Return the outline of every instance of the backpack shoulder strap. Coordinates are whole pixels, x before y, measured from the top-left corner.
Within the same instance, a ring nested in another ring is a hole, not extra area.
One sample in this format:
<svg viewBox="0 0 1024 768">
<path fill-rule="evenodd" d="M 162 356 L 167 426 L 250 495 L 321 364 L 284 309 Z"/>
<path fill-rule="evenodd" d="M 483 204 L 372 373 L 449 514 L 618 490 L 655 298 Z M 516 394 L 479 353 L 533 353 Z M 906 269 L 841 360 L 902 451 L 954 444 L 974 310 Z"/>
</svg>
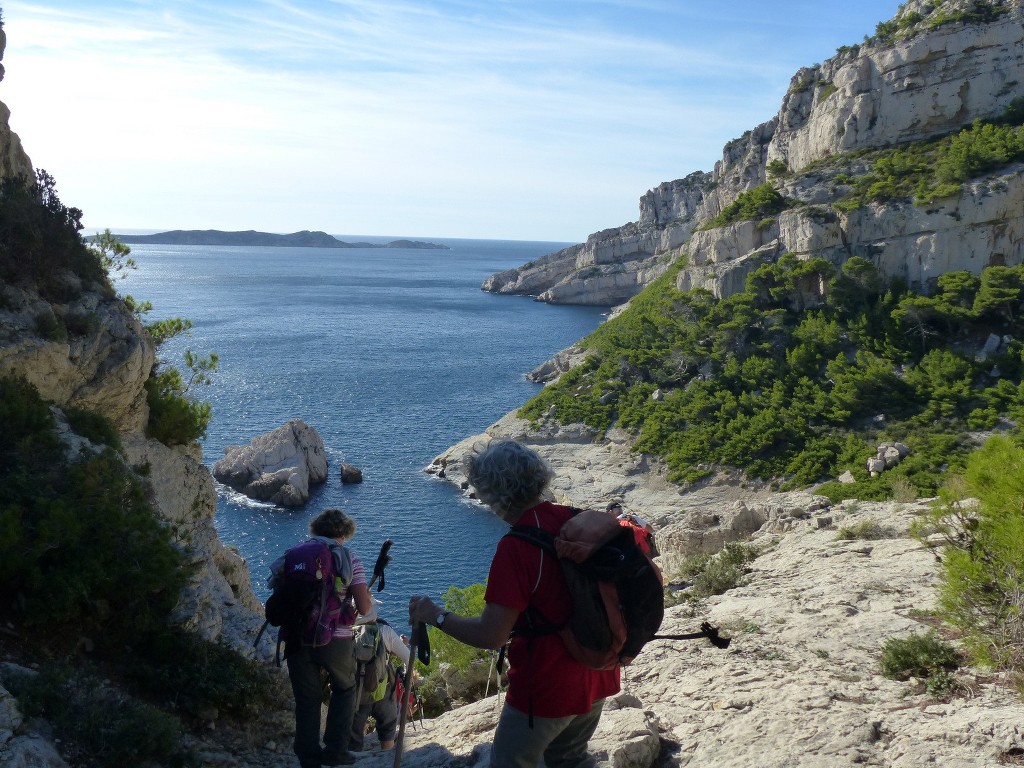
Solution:
<svg viewBox="0 0 1024 768">
<path fill-rule="evenodd" d="M 505 535 L 521 539 L 528 542 L 541 549 L 543 553 L 549 553 L 557 559 L 558 555 L 554 544 L 555 536 L 549 532 L 534 526 L 517 526 L 512 527 Z M 561 628 L 546 619 L 535 606 L 529 605 L 524 614 L 529 629 L 520 629 L 515 631 L 525 634 L 545 634 Z M 531 593 L 535 593 L 539 587 L 542 572 L 542 568 L 538 571 L 537 580 Z"/>
<path fill-rule="evenodd" d="M 351 554 L 348 548 L 339 544 L 336 543 L 329 545 L 335 561 L 335 570 L 337 574 L 342 580 L 346 587 L 351 585 L 353 577 L 353 567 Z"/>
<path fill-rule="evenodd" d="M 557 555 L 554 544 L 555 536 L 549 532 L 534 526 L 521 526 L 517 525 L 512 527 L 505 535 L 521 539 L 530 543 L 552 554 Z"/>
<path fill-rule="evenodd" d="M 341 578 L 346 587 L 351 586 L 353 575 L 353 568 L 350 550 L 346 546 L 339 544 L 336 540 L 322 536 L 315 536 L 311 539 L 318 541 L 327 546 L 332 554 L 334 562 L 334 569 L 337 576 Z"/>
</svg>

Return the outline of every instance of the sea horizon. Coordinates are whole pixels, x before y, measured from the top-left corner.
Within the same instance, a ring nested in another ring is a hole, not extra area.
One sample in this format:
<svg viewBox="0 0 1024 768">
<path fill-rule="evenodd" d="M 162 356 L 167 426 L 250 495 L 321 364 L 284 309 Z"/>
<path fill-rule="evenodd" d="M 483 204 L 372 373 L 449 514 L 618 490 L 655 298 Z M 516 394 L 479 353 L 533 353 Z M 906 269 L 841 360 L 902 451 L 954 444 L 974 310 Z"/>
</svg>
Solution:
<svg viewBox="0 0 1024 768">
<path fill-rule="evenodd" d="M 303 229 L 286 231 L 266 230 L 256 228 L 240 229 L 224 229 L 212 227 L 179 227 L 165 228 L 103 227 L 97 228 L 86 225 L 82 229 L 83 237 L 91 237 L 97 232 L 101 233 L 108 229 L 112 234 L 135 235 L 149 235 L 177 231 L 245 232 L 250 231 L 265 232 L 269 234 L 290 234 L 303 231 L 321 231 L 340 240 L 377 243 L 384 243 L 400 240 L 412 240 L 436 242 L 493 242 L 497 243 L 548 244 L 560 246 L 556 250 L 581 243 L 583 240 L 553 240 L 522 238 L 491 238 L 453 237 L 437 235 L 386 235 L 340 234 L 320 229 Z M 275 247 L 273 246 L 253 246 L 257 247 Z M 229 246 L 233 247 L 249 247 L 247 246 Z M 138 244 L 130 244 L 133 248 Z"/>
</svg>

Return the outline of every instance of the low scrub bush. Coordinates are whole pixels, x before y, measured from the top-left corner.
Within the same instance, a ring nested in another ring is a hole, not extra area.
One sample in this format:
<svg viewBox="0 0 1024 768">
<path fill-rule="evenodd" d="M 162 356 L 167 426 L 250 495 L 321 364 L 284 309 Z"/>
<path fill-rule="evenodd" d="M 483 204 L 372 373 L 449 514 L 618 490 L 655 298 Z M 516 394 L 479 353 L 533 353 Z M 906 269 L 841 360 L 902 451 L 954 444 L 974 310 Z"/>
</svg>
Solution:
<svg viewBox="0 0 1024 768">
<path fill-rule="evenodd" d="M 66 327 L 55 315 L 52 311 L 46 310 L 36 315 L 34 319 L 35 323 L 35 330 L 38 336 L 48 341 L 62 342 L 67 341 L 68 335 Z"/>
<path fill-rule="evenodd" d="M 912 677 L 924 679 L 940 673 L 956 670 L 960 665 L 961 657 L 958 651 L 950 644 L 942 640 L 933 632 L 920 635 L 916 634 L 903 638 L 889 638 L 882 647 L 881 665 L 882 673 L 887 678 L 898 680 L 906 680 Z"/>
<path fill-rule="evenodd" d="M 857 523 L 841 527 L 836 536 L 837 540 L 875 540 L 893 538 L 897 535 L 891 528 L 884 527 L 874 519 L 867 519 Z"/>
<path fill-rule="evenodd" d="M 838 211 L 853 211 L 869 203 L 904 198 L 923 206 L 961 193 L 964 183 L 1024 159 L 1024 100 L 1019 99 L 1010 104 L 1002 118 L 986 122 L 977 120 L 969 127 L 947 137 L 869 152 L 865 157 L 870 163 L 870 171 L 848 180 L 853 188 L 833 205 Z"/>
<path fill-rule="evenodd" d="M 701 554 L 688 557 L 680 568 L 679 577 L 692 583 L 691 591 L 694 598 L 700 599 L 723 593 L 742 584 L 746 573 L 745 565 L 755 559 L 759 553 L 755 547 L 734 542 L 728 544 L 715 555 Z"/>
<path fill-rule="evenodd" d="M 205 436 L 208 425 L 212 416 L 212 408 L 208 402 L 194 400 L 185 396 L 181 374 L 177 369 L 173 368 L 153 375 L 146 383 L 147 399 L 150 410 L 147 434 L 169 446 L 188 444 Z"/>
<path fill-rule="evenodd" d="M 255 716 L 278 705 L 276 698 L 279 691 L 271 672 L 260 662 L 245 658 L 229 647 L 180 630 L 164 629 L 153 633 L 134 647 L 139 660 L 128 667 L 125 674 L 135 689 L 148 698 L 195 717 L 214 707 L 218 713 L 238 720 Z"/>
<path fill-rule="evenodd" d="M 945 475 L 963 468 L 975 425 L 1024 416 L 1024 344 L 1014 341 L 987 362 L 976 360 L 975 351 L 989 333 L 1024 339 L 1024 316 L 1017 310 L 1024 299 L 1024 267 L 989 267 L 979 276 L 965 272 L 944 274 L 930 297 L 911 292 L 901 282 L 885 280 L 867 259 L 849 258 L 839 270 L 823 260 L 785 256 L 750 273 L 744 291 L 720 300 L 703 290 L 676 290 L 677 263 L 632 300 L 627 310 L 605 323 L 580 343 L 590 353 L 585 362 L 542 390 L 519 411 L 526 419 L 585 423 L 601 433 L 616 425 L 635 434 L 634 450 L 663 457 L 675 482 L 698 482 L 722 466 L 739 467 L 759 479 L 781 478 L 787 488 L 815 484 L 851 470 L 856 483 L 828 483 L 818 491 L 836 501 L 852 497 L 877 500 L 936 496 Z M 903 441 L 912 451 L 899 466 L 871 479 L 864 464 L 882 441 Z M 1001 376 L 990 375 L 996 364 Z"/>
<path fill-rule="evenodd" d="M 110 446 L 120 453 L 122 448 L 119 432 L 111 420 L 101 414 L 85 409 L 74 407 L 67 407 L 64 412 L 70 426 L 76 434 L 86 438 L 96 444 Z"/>
<path fill-rule="evenodd" d="M 74 627 L 74 633 L 95 636 L 99 644 L 116 647 L 164 624 L 188 575 L 167 528 L 161 525 L 148 501 L 144 487 L 113 448 L 69 462 L 56 432 L 54 418 L 34 387 L 21 379 L 0 378 L 0 422 L 6 426 L 0 434 L 0 481 L 6 490 L 0 503 L 0 579 L 0 606 L 12 606 L 16 618 L 34 631 L 56 637 L 58 628 Z M 99 421 L 88 419 L 94 428 Z"/>
<path fill-rule="evenodd" d="M 89 669 L 47 666 L 41 673 L 30 675 L 7 675 L 5 682 L 17 699 L 24 714 L 29 717 L 43 717 L 53 725 L 64 754 L 73 764 L 113 768 L 128 766 L 158 765 L 171 767 L 198 765 L 198 761 L 185 750 L 182 743 L 180 724 L 177 719 L 153 706 L 116 691 Z"/>
<path fill-rule="evenodd" d="M 790 204 L 771 184 L 765 183 L 748 191 L 741 193 L 736 200 L 724 208 L 720 214 L 704 223 L 700 229 L 711 229 L 742 221 L 757 220 L 773 217 L 787 208 Z"/>
<path fill-rule="evenodd" d="M 183 354 L 187 379 L 178 368 L 172 366 L 161 371 L 154 371 L 146 383 L 147 397 L 150 408 L 150 416 L 146 431 L 149 435 L 170 446 L 187 444 L 204 437 L 212 414 L 210 403 L 196 399 L 194 395 L 195 388 L 212 383 L 209 374 L 216 370 L 219 359 L 215 352 L 203 358 L 187 348 Z M 191 321 L 176 318 L 155 323 L 147 328 L 158 345 L 179 334 L 187 332 L 191 327 Z"/>
</svg>

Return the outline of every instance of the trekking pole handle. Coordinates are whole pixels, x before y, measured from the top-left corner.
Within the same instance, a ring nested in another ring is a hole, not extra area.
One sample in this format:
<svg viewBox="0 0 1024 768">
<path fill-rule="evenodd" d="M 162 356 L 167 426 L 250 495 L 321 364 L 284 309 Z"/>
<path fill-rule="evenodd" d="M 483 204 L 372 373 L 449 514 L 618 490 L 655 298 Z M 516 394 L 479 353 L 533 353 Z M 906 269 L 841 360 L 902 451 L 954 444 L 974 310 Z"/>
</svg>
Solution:
<svg viewBox="0 0 1024 768">
<path fill-rule="evenodd" d="M 384 579 L 385 575 L 384 570 L 387 564 L 392 560 L 388 553 L 394 541 L 389 538 L 383 542 L 374 566 L 371 579 L 368 584 L 368 590 L 372 588 L 375 583 L 380 580 L 380 585 L 378 592 L 384 588 Z"/>
</svg>

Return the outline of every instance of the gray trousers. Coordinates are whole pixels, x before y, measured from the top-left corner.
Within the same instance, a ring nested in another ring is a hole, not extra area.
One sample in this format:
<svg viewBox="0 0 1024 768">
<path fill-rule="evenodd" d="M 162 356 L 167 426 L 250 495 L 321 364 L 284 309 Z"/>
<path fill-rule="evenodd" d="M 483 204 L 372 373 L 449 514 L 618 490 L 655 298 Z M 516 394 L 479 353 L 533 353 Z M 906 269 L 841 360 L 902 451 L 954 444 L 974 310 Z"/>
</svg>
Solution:
<svg viewBox="0 0 1024 768">
<path fill-rule="evenodd" d="M 395 695 L 396 680 L 390 680 L 384 696 L 380 701 L 361 704 L 356 710 L 353 720 L 351 736 L 349 742 L 349 748 L 353 751 L 362 751 L 364 747 L 365 726 L 369 716 L 373 716 L 376 724 L 375 728 L 380 742 L 394 740 L 398 730 L 399 716 L 398 705 Z"/>
<path fill-rule="evenodd" d="M 492 746 L 490 768 L 536 768 L 542 757 L 546 768 L 593 768 L 597 762 L 587 751 L 587 745 L 597 727 L 604 703 L 603 699 L 595 702 L 590 712 L 582 715 L 559 718 L 548 718 L 534 717 L 533 728 L 529 727 L 529 715 L 505 704 L 500 715 Z"/>
<path fill-rule="evenodd" d="M 327 673 L 331 691 L 323 737 L 323 757 L 336 758 L 346 753 L 355 709 L 355 677 L 356 665 L 353 649 L 354 639 L 335 639 L 323 647 L 300 647 L 287 654 L 288 671 L 294 695 L 296 728 L 294 750 L 303 768 L 319 766 L 321 759 L 320 728 L 323 691 L 322 669 Z"/>
</svg>

